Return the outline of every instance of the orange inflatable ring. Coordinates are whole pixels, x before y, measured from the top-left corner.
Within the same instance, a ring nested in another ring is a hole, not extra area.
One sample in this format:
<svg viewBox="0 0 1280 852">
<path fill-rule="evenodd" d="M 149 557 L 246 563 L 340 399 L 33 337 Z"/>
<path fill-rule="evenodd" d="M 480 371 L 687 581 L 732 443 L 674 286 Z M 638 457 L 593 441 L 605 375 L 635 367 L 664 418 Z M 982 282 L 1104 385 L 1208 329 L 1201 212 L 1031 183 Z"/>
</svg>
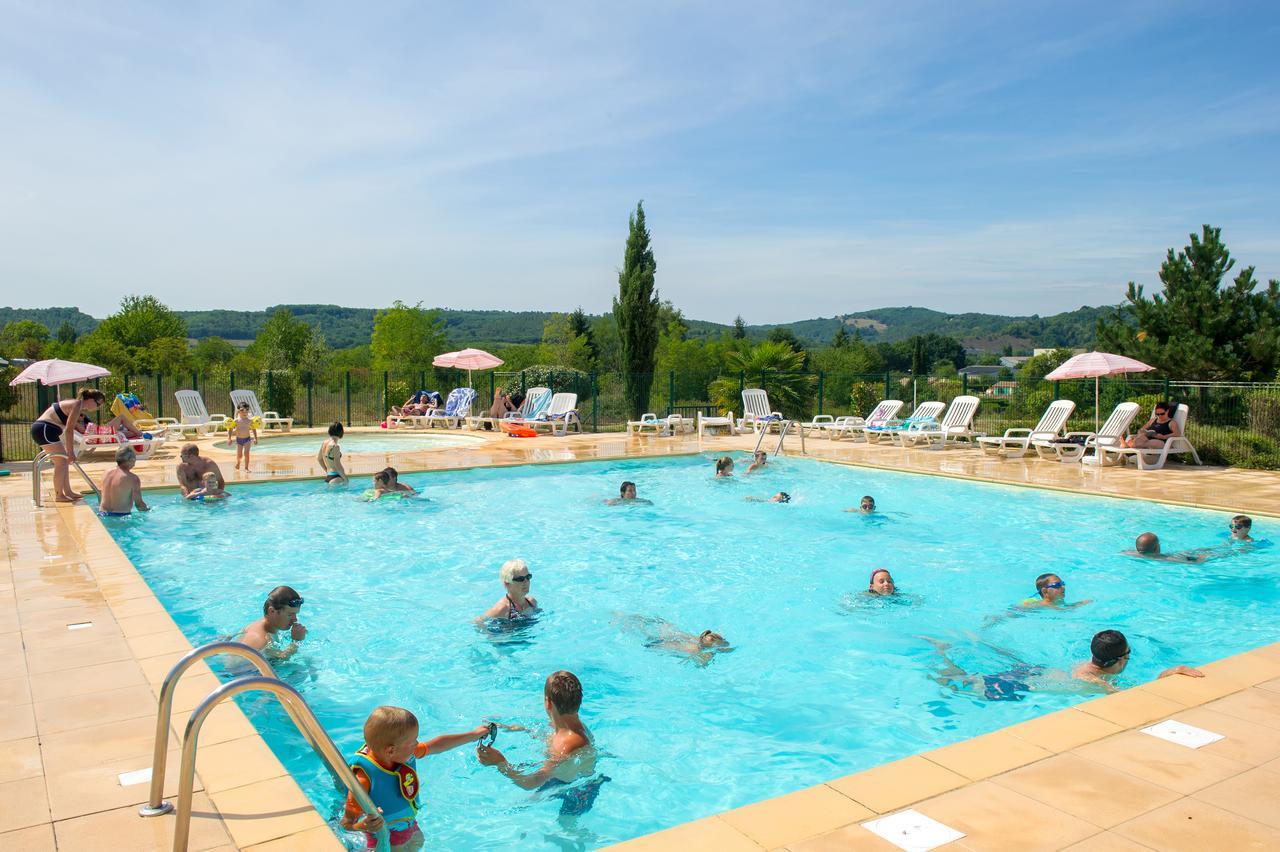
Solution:
<svg viewBox="0 0 1280 852">
<path fill-rule="evenodd" d="M 503 422 L 499 424 L 501 430 L 510 436 L 515 437 L 536 437 L 538 432 L 521 423 L 511 423 Z"/>
</svg>

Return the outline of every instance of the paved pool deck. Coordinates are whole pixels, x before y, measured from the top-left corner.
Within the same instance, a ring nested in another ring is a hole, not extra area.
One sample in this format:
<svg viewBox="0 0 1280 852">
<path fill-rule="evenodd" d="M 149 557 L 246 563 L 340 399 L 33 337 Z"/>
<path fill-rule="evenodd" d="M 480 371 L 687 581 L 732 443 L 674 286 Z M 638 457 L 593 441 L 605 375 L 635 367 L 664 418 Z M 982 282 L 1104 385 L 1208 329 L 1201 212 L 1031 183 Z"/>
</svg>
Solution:
<svg viewBox="0 0 1280 852">
<path fill-rule="evenodd" d="M 1280 643 L 1204 666 L 1205 679 L 1171 678 L 1146 684 L 996 732 L 627 842 L 618 848 L 712 850 L 893 848 L 860 825 L 869 819 L 910 806 L 967 834 L 954 847 L 974 849 L 1280 849 Z M 140 819 L 136 809 L 147 797 L 147 784 L 121 785 L 119 774 L 149 767 L 159 682 L 190 645 L 87 504 L 32 507 L 29 474 L 0 478 L 0 651 L 7 666 L 0 673 L 0 850 L 163 850 L 171 847 L 173 816 Z M 989 458 L 972 449 L 912 450 L 809 438 L 805 454 L 833 462 L 1266 515 L 1280 512 L 1280 473 L 1176 466 L 1156 472 Z M 190 850 L 340 850 L 338 841 L 237 707 L 226 703 L 212 713 L 201 736 Z M 698 441 L 693 436 L 628 438 L 615 434 L 515 439 L 477 432 L 485 441 L 472 447 L 351 455 L 350 473 L 365 476 L 391 463 L 405 472 L 750 449 L 756 441 L 747 435 Z M 233 453 L 203 438 L 200 451 L 218 461 L 231 484 L 318 476 L 313 455 L 256 454 L 250 472 L 232 471 Z M 177 691 L 165 795 L 175 795 L 178 737 L 191 711 L 218 682 L 210 669 L 198 663 Z M 1146 736 L 1136 729 L 1169 717 L 1225 734 L 1225 739 L 1195 751 Z M 136 468 L 149 492 L 175 486 L 176 441 Z M 95 480 L 112 464 L 106 458 L 85 465 Z"/>
</svg>

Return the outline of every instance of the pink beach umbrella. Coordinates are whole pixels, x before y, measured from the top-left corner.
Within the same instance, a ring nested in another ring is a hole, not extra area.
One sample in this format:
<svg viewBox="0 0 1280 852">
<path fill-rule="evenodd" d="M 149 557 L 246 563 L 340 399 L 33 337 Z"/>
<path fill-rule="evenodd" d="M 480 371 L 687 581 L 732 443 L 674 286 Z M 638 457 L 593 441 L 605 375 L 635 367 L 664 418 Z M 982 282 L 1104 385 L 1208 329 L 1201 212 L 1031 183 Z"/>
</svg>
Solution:
<svg viewBox="0 0 1280 852">
<path fill-rule="evenodd" d="M 433 366 L 442 367 L 449 367 L 468 370 L 468 385 L 472 386 L 471 371 L 475 370 L 490 369 L 503 364 L 503 360 L 483 350 L 472 348 L 468 348 L 459 351 L 441 354 L 433 360 Z"/>
<path fill-rule="evenodd" d="M 1099 377 L 1131 373 L 1151 371 L 1155 368 L 1142 362 L 1124 356 L 1094 351 L 1080 354 L 1072 357 L 1047 375 L 1046 379 L 1057 380 L 1095 377 L 1095 433 L 1099 427 Z"/>
<path fill-rule="evenodd" d="M 54 386 L 81 382 L 110 375 L 110 371 L 94 365 L 58 359 L 50 359 L 31 363 L 10 382 L 11 386 L 35 382 L 48 386 Z"/>
</svg>

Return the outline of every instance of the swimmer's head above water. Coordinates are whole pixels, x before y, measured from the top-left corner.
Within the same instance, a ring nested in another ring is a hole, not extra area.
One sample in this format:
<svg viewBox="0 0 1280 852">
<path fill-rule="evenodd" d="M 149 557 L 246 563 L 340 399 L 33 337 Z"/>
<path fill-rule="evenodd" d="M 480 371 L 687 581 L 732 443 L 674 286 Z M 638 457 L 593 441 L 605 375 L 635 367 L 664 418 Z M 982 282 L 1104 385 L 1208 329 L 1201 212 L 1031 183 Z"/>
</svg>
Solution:
<svg viewBox="0 0 1280 852">
<path fill-rule="evenodd" d="M 715 467 L 716 476 L 727 476 L 732 475 L 734 464 L 732 458 L 728 456 L 724 456 L 716 460 Z"/>
<path fill-rule="evenodd" d="M 724 647 L 729 644 L 723 636 L 709 629 L 703 631 L 698 638 L 698 642 L 700 646 L 705 648 Z"/>
<path fill-rule="evenodd" d="M 1135 544 L 1135 549 L 1139 554 L 1148 555 L 1158 555 L 1161 553 L 1159 540 L 1156 534 L 1151 532 L 1144 532 L 1137 537 Z"/>
<path fill-rule="evenodd" d="M 771 502 L 780 503 L 788 503 L 791 501 L 791 497 L 786 491 L 779 491 L 770 498 Z"/>
<path fill-rule="evenodd" d="M 876 509 L 876 504 L 874 499 L 871 495 L 866 495 L 861 498 L 859 507 L 859 511 L 865 514 L 875 513 Z"/>
<path fill-rule="evenodd" d="M 1038 594 L 1042 600 L 1053 602 L 1061 601 L 1065 595 L 1065 584 L 1058 575 L 1051 573 L 1045 573 L 1036 578 L 1035 585 Z"/>
<path fill-rule="evenodd" d="M 290 627 L 297 622 L 299 611 L 304 602 L 302 597 L 293 589 L 287 586 L 279 586 L 269 593 L 263 605 L 263 613 L 272 629 L 281 630 Z"/>
<path fill-rule="evenodd" d="M 894 594 L 897 589 L 890 573 L 887 569 L 877 569 L 870 575 L 868 592 L 872 594 L 888 596 Z"/>
<path fill-rule="evenodd" d="M 1122 672 L 1127 665 L 1130 654 L 1129 644 L 1124 634 L 1116 630 L 1103 630 L 1096 634 L 1091 641 L 1091 661 L 1093 665 L 1112 674 Z"/>
<path fill-rule="evenodd" d="M 637 491 L 635 483 L 631 481 L 623 481 L 620 487 L 620 499 L 627 500 L 633 500 L 637 498 Z"/>
</svg>

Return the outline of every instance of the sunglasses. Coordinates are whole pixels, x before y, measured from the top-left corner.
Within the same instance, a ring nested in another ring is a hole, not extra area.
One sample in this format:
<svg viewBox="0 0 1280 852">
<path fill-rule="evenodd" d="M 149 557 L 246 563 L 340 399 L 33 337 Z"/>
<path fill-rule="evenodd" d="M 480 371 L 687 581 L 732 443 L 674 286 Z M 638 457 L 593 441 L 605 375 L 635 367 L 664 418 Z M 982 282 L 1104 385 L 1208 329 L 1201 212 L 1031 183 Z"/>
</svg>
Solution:
<svg viewBox="0 0 1280 852">
<path fill-rule="evenodd" d="M 512 582 L 521 582 L 530 581 L 532 578 L 532 572 L 521 575 L 513 576 L 511 579 Z"/>
<path fill-rule="evenodd" d="M 1065 583 L 1060 580 L 1053 583 L 1046 584 L 1042 587 L 1045 589 L 1060 589 L 1065 587 Z"/>
</svg>

